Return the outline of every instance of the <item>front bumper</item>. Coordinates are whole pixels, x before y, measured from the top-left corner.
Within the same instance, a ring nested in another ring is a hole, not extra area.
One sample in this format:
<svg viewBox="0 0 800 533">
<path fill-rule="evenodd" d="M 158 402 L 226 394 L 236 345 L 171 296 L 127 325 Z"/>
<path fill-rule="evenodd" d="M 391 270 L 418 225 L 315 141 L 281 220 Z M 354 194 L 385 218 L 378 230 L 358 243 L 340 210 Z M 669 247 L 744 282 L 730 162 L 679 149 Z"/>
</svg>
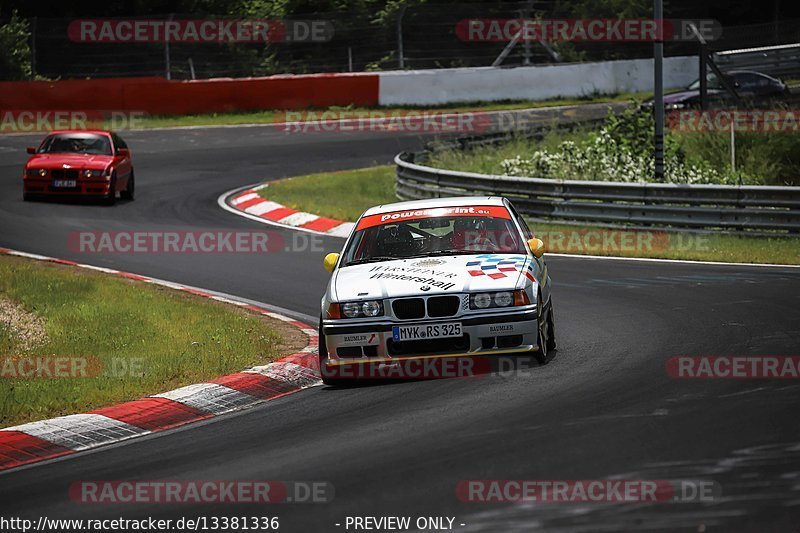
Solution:
<svg viewBox="0 0 800 533">
<path fill-rule="evenodd" d="M 108 195 L 111 182 L 106 178 L 80 178 L 76 180 L 76 187 L 72 188 L 57 187 L 53 187 L 53 180 L 48 178 L 43 179 L 35 178 L 25 178 L 23 181 L 23 192 L 32 195 L 77 196 L 104 196 Z"/>
<path fill-rule="evenodd" d="M 385 318 L 373 321 L 323 320 L 323 332 L 329 357 L 328 361 L 330 365 L 383 361 L 389 362 L 409 359 L 438 358 L 479 355 L 491 355 L 517 352 L 534 351 L 538 349 L 537 311 L 535 305 L 501 313 L 471 314 L 440 319 L 412 320 L 397 321 Z M 463 337 L 397 342 L 393 341 L 392 328 L 396 326 L 422 324 L 427 325 L 461 322 Z"/>
</svg>

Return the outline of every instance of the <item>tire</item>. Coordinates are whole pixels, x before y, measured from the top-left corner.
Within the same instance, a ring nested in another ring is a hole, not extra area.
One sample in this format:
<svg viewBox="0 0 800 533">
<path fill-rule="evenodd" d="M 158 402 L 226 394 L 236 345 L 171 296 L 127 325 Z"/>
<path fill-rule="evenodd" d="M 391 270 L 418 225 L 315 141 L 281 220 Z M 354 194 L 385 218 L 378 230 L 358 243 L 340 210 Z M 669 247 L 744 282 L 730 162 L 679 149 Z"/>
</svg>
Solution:
<svg viewBox="0 0 800 533">
<path fill-rule="evenodd" d="M 548 314 L 548 338 L 547 336 L 548 344 L 547 348 L 549 353 L 553 353 L 552 352 L 557 349 L 554 322 L 554 314 L 553 307 L 552 298 L 551 296 Z"/>
<path fill-rule="evenodd" d="M 536 360 L 542 365 L 548 364 L 550 359 L 550 351 L 555 348 L 555 342 L 554 337 L 551 341 L 551 333 L 554 333 L 552 313 L 552 304 L 547 312 L 543 312 L 543 304 L 541 294 L 537 295 L 537 346 L 538 350 L 534 352 Z"/>
<path fill-rule="evenodd" d="M 325 360 L 327 359 L 328 355 L 327 347 L 322 326 L 322 315 L 320 315 L 318 333 L 319 366 L 322 382 L 326 385 L 334 387 L 339 387 L 344 386 L 350 383 L 348 380 L 338 379 L 330 377 L 327 377 L 323 371 Z"/>
<path fill-rule="evenodd" d="M 28 193 L 23 192 L 22 197 L 23 201 L 26 202 L 32 201 L 33 197 Z"/>
<path fill-rule="evenodd" d="M 116 183 L 117 179 L 116 177 L 116 173 L 113 173 L 110 182 L 109 187 L 109 191 L 104 200 L 104 204 L 110 206 L 114 205 L 116 201 Z"/>
<path fill-rule="evenodd" d="M 135 185 L 134 173 L 132 169 L 128 182 L 126 190 L 120 193 L 121 198 L 125 200 L 134 201 Z"/>
</svg>

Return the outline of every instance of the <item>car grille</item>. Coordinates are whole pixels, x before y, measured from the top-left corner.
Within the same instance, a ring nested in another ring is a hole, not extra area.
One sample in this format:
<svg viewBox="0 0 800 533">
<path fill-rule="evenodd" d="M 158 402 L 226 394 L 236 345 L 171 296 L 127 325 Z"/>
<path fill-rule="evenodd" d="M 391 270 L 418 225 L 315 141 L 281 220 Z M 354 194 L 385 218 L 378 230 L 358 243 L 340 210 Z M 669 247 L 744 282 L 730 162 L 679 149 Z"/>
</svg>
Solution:
<svg viewBox="0 0 800 533">
<path fill-rule="evenodd" d="M 392 301 L 392 308 L 396 317 L 402 319 L 413 319 L 424 318 L 425 312 L 425 306 L 423 298 L 408 298 L 406 299 L 400 299 Z"/>
<path fill-rule="evenodd" d="M 429 298 L 427 301 L 428 316 L 434 318 L 452 316 L 458 312 L 460 304 L 460 298 L 457 296 L 435 296 Z"/>
<path fill-rule="evenodd" d="M 78 179 L 79 173 L 78 169 L 66 169 L 68 170 L 60 169 L 55 169 L 51 171 L 51 175 L 53 179 Z"/>
</svg>

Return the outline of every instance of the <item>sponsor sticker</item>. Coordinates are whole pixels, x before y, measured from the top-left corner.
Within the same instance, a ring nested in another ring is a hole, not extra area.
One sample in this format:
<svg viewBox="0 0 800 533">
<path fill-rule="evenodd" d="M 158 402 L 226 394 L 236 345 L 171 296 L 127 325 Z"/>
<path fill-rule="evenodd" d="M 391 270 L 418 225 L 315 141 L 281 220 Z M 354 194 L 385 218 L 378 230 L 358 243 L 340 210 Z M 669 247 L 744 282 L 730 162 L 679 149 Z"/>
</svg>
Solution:
<svg viewBox="0 0 800 533">
<path fill-rule="evenodd" d="M 364 345 L 376 345 L 380 343 L 380 337 L 378 333 L 364 333 L 362 334 L 347 334 L 342 336 L 342 338 L 337 343 L 343 346 Z"/>
</svg>

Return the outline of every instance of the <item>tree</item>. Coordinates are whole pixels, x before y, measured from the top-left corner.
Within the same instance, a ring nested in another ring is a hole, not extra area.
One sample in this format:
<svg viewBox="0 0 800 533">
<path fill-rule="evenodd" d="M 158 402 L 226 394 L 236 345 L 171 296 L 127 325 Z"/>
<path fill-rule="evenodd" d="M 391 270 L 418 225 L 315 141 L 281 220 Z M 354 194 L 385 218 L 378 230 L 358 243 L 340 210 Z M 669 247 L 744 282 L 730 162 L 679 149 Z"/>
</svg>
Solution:
<svg viewBox="0 0 800 533">
<path fill-rule="evenodd" d="M 23 80 L 30 79 L 32 72 L 31 68 L 30 33 L 28 21 L 18 16 L 16 9 L 7 23 L 0 25 L 0 70 L 0 79 L 9 80 Z"/>
</svg>

